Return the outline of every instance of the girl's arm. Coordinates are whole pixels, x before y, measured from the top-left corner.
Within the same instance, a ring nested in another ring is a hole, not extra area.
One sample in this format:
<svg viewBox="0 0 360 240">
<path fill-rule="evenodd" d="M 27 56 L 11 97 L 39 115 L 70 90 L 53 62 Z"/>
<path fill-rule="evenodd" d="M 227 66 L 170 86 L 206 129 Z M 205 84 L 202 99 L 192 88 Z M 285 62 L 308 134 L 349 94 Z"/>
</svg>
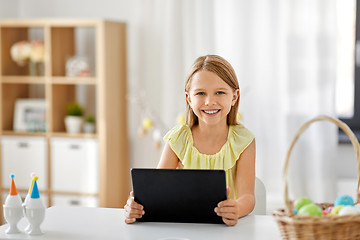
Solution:
<svg viewBox="0 0 360 240">
<path fill-rule="evenodd" d="M 177 156 L 174 152 L 169 145 L 169 143 L 165 143 L 167 144 L 165 145 L 159 162 L 157 168 L 164 168 L 173 169 L 177 168 L 179 160 Z"/>
<path fill-rule="evenodd" d="M 255 179 L 255 140 L 253 140 L 240 156 L 236 164 L 236 184 L 237 200 L 232 200 L 228 199 L 219 203 L 215 210 L 218 215 L 222 217 L 223 221 L 228 225 L 236 225 L 239 218 L 248 215 L 254 209 L 255 203 L 254 189 Z"/>
</svg>

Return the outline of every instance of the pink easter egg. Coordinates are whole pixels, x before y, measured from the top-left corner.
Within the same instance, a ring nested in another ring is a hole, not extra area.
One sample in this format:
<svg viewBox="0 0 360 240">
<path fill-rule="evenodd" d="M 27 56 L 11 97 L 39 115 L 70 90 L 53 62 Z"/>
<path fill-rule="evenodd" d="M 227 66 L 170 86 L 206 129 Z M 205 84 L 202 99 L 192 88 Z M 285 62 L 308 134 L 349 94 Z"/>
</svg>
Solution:
<svg viewBox="0 0 360 240">
<path fill-rule="evenodd" d="M 327 208 L 323 211 L 326 212 L 328 214 L 332 211 L 333 207 L 332 206 Z"/>
</svg>

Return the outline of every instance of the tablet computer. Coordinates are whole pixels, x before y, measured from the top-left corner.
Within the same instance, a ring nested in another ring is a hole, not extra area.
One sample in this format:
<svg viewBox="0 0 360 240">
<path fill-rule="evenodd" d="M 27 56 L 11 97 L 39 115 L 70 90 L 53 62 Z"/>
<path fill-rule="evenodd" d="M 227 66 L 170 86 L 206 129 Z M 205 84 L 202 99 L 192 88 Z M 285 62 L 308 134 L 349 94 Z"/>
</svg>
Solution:
<svg viewBox="0 0 360 240">
<path fill-rule="evenodd" d="M 226 179 L 224 170 L 201 170 L 179 169 L 148 169 L 132 168 L 131 171 L 132 184 L 135 201 L 144 206 L 145 215 L 137 221 L 160 222 L 174 222 L 197 223 L 223 223 L 222 218 L 217 215 L 214 210 L 218 203 L 226 199 Z"/>
</svg>

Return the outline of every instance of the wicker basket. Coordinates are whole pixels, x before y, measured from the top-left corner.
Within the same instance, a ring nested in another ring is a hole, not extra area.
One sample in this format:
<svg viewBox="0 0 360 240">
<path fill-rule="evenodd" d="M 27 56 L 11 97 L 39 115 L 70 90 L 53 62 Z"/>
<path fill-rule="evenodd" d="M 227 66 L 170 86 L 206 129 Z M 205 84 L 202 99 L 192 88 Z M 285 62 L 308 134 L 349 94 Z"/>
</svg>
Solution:
<svg viewBox="0 0 360 240">
<path fill-rule="evenodd" d="M 357 196 L 356 203 L 359 203 L 360 193 L 359 194 L 360 172 L 360 160 L 359 143 L 352 131 L 346 124 L 339 120 L 326 116 L 319 116 L 303 124 L 300 129 L 296 132 L 286 156 L 286 160 L 283 171 L 285 209 L 279 209 L 274 211 L 273 214 L 276 220 L 283 239 L 310 240 L 360 240 L 360 215 L 353 215 L 322 217 L 314 217 L 293 215 L 291 202 L 288 197 L 288 192 L 287 175 L 290 155 L 294 145 L 302 132 L 306 130 L 309 125 L 317 121 L 329 121 L 335 124 L 343 130 L 350 139 L 356 154 L 358 169 L 358 185 L 356 190 Z M 322 209 L 334 205 L 329 203 L 321 203 Z"/>
</svg>

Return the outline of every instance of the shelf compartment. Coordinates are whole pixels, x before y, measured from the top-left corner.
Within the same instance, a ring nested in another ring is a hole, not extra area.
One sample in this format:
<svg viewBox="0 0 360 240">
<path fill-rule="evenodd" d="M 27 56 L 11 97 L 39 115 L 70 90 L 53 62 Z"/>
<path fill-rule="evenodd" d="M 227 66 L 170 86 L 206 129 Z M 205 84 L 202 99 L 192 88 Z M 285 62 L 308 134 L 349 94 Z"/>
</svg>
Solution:
<svg viewBox="0 0 360 240">
<path fill-rule="evenodd" d="M 15 106 L 17 99 L 28 99 L 30 98 L 45 99 L 45 84 L 20 84 L 6 83 L 2 85 L 2 115 L 1 113 L 2 121 L 2 131 L 12 131 L 13 129 Z"/>
<path fill-rule="evenodd" d="M 52 76 L 66 76 L 66 64 L 68 60 L 72 57 L 76 56 L 86 58 L 88 62 L 90 69 L 89 76 L 96 76 L 96 68 L 95 64 L 96 54 L 96 32 L 94 27 L 51 27 L 51 34 L 52 35 L 51 42 L 51 48 Z"/>
<path fill-rule="evenodd" d="M 24 66 L 20 66 L 12 60 L 10 50 L 13 44 L 20 41 L 26 41 L 37 40 L 44 41 L 44 27 L 9 27 L 1 26 L 1 50 L 2 54 L 1 57 L 2 71 L 1 75 L 6 76 L 20 75 L 23 76 L 29 76 L 30 73 L 29 68 L 29 64 L 25 64 Z M 42 71 L 42 75 L 45 73 Z"/>
<path fill-rule="evenodd" d="M 52 117 L 51 126 L 53 127 L 48 131 L 58 134 L 64 134 L 73 137 L 73 134 L 67 134 L 66 131 L 64 120 L 67 114 L 66 111 L 66 107 L 69 103 L 78 102 L 83 106 L 84 110 L 84 117 L 88 114 L 96 115 L 96 104 L 97 100 L 96 93 L 96 85 L 88 84 L 52 84 L 52 99 L 51 103 L 53 116 Z M 81 132 L 80 136 L 86 136 L 89 134 L 82 134 Z M 92 134 L 88 135 L 91 136 Z"/>
</svg>

